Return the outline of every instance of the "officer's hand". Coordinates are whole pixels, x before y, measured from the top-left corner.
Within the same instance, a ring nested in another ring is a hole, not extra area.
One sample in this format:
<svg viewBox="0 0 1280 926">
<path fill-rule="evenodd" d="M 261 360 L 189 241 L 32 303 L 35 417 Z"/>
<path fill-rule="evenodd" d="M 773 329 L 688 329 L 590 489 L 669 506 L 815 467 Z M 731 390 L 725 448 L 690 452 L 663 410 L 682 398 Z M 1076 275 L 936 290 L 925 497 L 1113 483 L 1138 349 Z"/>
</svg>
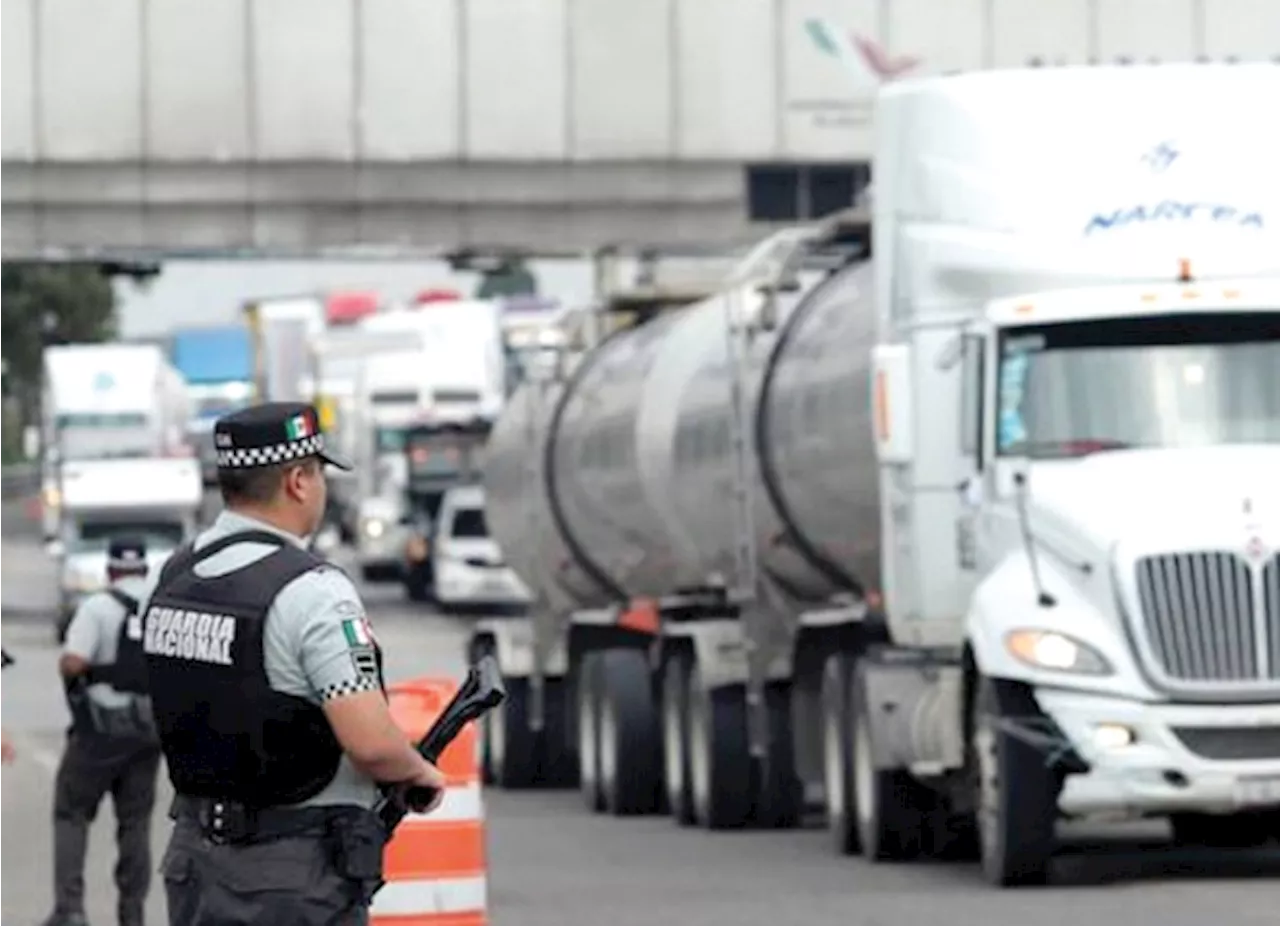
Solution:
<svg viewBox="0 0 1280 926">
<path fill-rule="evenodd" d="M 439 807 L 444 797 L 444 790 L 447 785 L 447 780 L 443 773 L 433 764 L 423 759 L 417 775 L 407 783 L 409 787 L 406 793 L 406 802 L 413 811 L 419 813 L 428 813 Z"/>
</svg>

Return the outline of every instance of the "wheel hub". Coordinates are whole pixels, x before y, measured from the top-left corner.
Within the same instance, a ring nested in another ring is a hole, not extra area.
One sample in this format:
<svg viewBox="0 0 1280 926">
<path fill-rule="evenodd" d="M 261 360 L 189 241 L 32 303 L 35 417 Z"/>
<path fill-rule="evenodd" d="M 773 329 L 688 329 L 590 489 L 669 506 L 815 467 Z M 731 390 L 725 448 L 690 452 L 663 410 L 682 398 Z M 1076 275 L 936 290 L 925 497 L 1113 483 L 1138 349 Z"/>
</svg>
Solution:
<svg viewBox="0 0 1280 926">
<path fill-rule="evenodd" d="M 853 761 L 854 784 L 854 802 L 860 828 L 865 835 L 873 822 L 877 783 L 871 752 L 871 744 L 864 717 L 859 716 L 855 719 L 854 728 Z"/>
<path fill-rule="evenodd" d="M 844 815 L 847 811 L 846 799 L 844 758 L 842 754 L 840 730 L 838 720 L 828 710 L 824 725 L 824 772 L 826 799 L 829 820 L 833 820 Z"/>
<path fill-rule="evenodd" d="M 711 747 L 705 706 L 702 698 L 691 694 L 689 715 L 690 777 L 695 806 L 701 814 L 709 804 L 710 786 L 710 765 L 711 761 L 709 753 Z"/>
<path fill-rule="evenodd" d="M 606 699 L 600 704 L 599 715 L 599 748 L 600 752 L 599 763 L 601 784 L 608 791 L 612 791 L 616 777 L 618 736 L 617 723 L 614 707 L 610 700 Z"/>
<path fill-rule="evenodd" d="M 578 743 L 580 774 L 580 780 L 584 786 L 591 787 L 597 781 L 596 746 L 596 731 L 590 696 L 584 685 L 578 697 Z"/>
<path fill-rule="evenodd" d="M 684 771 L 685 746 L 682 735 L 680 711 L 680 706 L 674 696 L 669 696 L 663 702 L 664 755 L 665 777 L 669 795 L 674 810 L 679 810 L 674 805 L 683 798 L 685 783 L 683 779 Z"/>
</svg>

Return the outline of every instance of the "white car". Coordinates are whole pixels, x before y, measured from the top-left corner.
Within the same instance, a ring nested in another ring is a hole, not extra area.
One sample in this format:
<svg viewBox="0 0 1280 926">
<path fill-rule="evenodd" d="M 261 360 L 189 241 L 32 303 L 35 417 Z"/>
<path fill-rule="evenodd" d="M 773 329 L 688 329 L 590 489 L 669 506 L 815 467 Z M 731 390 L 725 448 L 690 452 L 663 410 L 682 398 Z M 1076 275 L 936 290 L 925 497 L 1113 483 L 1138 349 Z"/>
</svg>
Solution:
<svg viewBox="0 0 1280 926">
<path fill-rule="evenodd" d="M 356 556 L 363 579 L 367 582 L 396 582 L 402 574 L 401 558 L 406 538 L 401 505 L 397 500 L 383 496 L 375 496 L 362 501 L 359 506 L 359 531 L 356 541 Z"/>
<path fill-rule="evenodd" d="M 437 516 L 431 553 L 434 561 L 434 589 L 436 601 L 446 610 L 522 607 L 530 602 L 532 597 L 528 589 L 511 567 L 506 564 L 497 543 L 490 537 L 485 516 L 483 489 L 477 485 L 451 488 L 445 494 Z"/>
</svg>

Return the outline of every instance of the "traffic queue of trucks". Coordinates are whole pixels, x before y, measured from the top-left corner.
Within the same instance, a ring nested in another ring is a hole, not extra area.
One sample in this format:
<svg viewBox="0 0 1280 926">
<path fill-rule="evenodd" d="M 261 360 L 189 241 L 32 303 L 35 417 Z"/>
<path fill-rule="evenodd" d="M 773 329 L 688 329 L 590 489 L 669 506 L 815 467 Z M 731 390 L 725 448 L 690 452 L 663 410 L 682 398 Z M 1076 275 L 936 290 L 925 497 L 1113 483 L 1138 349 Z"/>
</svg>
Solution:
<svg viewBox="0 0 1280 926">
<path fill-rule="evenodd" d="M 350 474 L 333 474 L 330 485 L 331 518 L 354 547 L 356 567 L 365 580 L 401 582 L 412 599 L 423 600 L 431 595 L 429 541 L 440 494 L 453 484 L 478 478 L 478 469 L 457 466 L 457 442 L 477 431 L 485 433 L 501 409 L 507 392 L 501 303 L 495 301 L 463 299 L 433 291 L 403 306 L 363 304 L 351 312 L 351 300 L 336 314 L 332 300 L 304 296 L 256 300 L 247 313 L 254 341 L 258 391 L 262 398 L 316 401 L 326 433 L 357 464 Z M 407 436 L 415 434 L 416 454 L 428 454 L 435 469 L 430 488 L 423 486 L 422 473 L 413 469 Z"/>
<path fill-rule="evenodd" d="M 188 444 L 190 405 L 186 384 L 157 345 L 82 344 L 51 347 L 45 350 L 42 402 L 41 463 L 43 533 L 48 551 L 58 559 L 59 604 L 56 627 L 60 638 L 80 599 L 105 585 L 106 546 L 113 534 L 125 531 L 145 537 L 150 561 L 160 562 L 195 530 L 202 500 L 201 469 Z"/>
<path fill-rule="evenodd" d="M 260 300 L 250 307 L 245 324 L 179 329 L 160 344 L 82 344 L 51 347 L 45 351 L 41 438 L 43 535 L 49 552 L 59 560 L 59 636 L 82 597 L 102 587 L 108 537 L 125 530 L 147 537 L 150 557 L 157 564 L 192 534 L 202 515 L 204 488 L 216 480 L 211 427 L 216 418 L 256 399 L 316 401 L 332 440 L 359 463 L 350 479 L 333 479 L 334 519 L 347 525 L 363 565 L 381 566 L 416 599 L 429 597 L 431 572 L 420 553 L 432 535 L 434 514 L 445 489 L 478 479 L 478 456 L 472 466 L 470 446 L 482 438 L 501 408 L 506 391 L 500 305 L 444 298 L 435 293 L 425 304 L 407 308 L 385 307 L 371 294 L 345 293 Z M 420 464 L 409 459 L 429 455 L 435 470 L 425 486 Z M 385 526 L 386 549 L 370 551 L 378 537 L 377 525 Z"/>
<path fill-rule="evenodd" d="M 478 621 L 470 650 L 498 656 L 509 695 L 482 730 L 485 776 L 503 786 L 577 782 L 590 809 L 621 814 L 666 810 L 681 826 L 794 826 L 806 809 L 823 809 L 837 850 L 876 861 L 974 853 L 996 886 L 1043 882 L 1061 818 L 1168 817 L 1180 843 L 1245 846 L 1280 835 L 1280 234 L 1280 187 L 1272 179 L 1280 138 L 1256 106 L 1280 95 L 1280 66 L 1200 64 L 991 72 L 893 83 L 879 94 L 871 208 L 776 234 L 753 251 L 716 297 L 619 327 L 586 352 L 567 351 L 511 396 L 487 444 L 484 483 L 493 538 L 534 597 L 527 618 Z"/>
</svg>

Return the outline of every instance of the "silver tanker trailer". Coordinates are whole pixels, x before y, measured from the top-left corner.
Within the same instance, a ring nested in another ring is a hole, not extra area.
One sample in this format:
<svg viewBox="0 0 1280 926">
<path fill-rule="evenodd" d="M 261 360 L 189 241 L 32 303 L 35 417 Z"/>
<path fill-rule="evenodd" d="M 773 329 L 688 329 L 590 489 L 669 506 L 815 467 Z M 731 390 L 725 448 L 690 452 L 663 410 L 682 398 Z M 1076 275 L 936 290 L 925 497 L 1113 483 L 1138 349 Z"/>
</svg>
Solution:
<svg viewBox="0 0 1280 926">
<path fill-rule="evenodd" d="M 1280 262 L 1280 188 L 1269 180 L 1280 139 L 1249 107 L 1280 96 L 1280 66 L 1171 65 L 985 73 L 894 84 L 878 101 L 873 231 L 855 214 L 773 236 L 750 255 L 714 299 L 645 317 L 517 392 L 492 434 L 485 477 L 492 535 L 538 598 L 527 620 L 480 622 L 470 645 L 498 654 L 511 698 L 484 728 L 486 772 L 506 787 L 578 780 L 589 806 L 619 814 L 668 810 L 679 822 L 717 827 L 794 825 L 808 802 L 821 802 L 837 848 L 879 860 L 978 850 L 989 880 L 1002 886 L 1045 879 L 1061 816 L 1169 816 L 1183 842 L 1258 841 L 1274 834 L 1280 814 Z"/>
</svg>

